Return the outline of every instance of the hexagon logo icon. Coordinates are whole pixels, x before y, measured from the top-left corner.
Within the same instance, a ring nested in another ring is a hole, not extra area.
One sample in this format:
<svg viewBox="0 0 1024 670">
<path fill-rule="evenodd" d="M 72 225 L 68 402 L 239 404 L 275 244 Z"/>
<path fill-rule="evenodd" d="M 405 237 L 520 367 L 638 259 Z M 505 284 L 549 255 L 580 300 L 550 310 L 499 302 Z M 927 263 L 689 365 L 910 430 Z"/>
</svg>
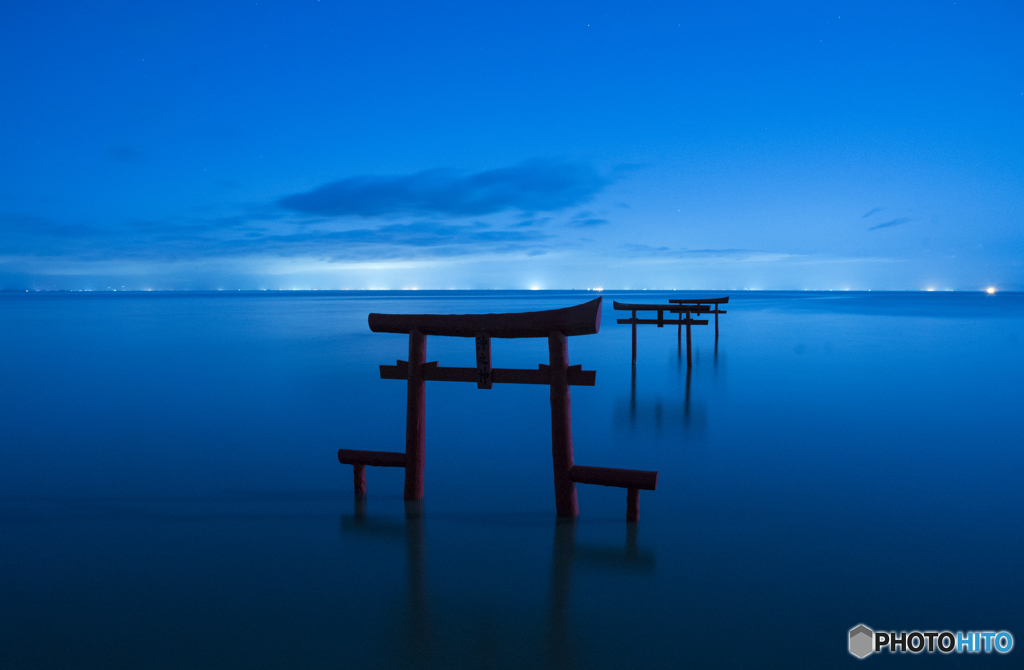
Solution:
<svg viewBox="0 0 1024 670">
<path fill-rule="evenodd" d="M 869 655 L 873 652 L 873 631 L 869 628 L 862 624 L 849 631 L 849 652 L 858 658 L 862 659 Z"/>
</svg>

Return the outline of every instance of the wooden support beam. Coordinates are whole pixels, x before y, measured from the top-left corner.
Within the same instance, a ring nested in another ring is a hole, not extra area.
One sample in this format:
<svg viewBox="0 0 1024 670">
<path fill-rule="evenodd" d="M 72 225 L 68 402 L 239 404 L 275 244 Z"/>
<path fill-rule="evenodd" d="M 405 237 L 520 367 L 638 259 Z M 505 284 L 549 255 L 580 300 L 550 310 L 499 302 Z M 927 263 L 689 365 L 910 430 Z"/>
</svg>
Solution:
<svg viewBox="0 0 1024 670">
<path fill-rule="evenodd" d="M 575 485 L 569 477 L 569 473 L 574 464 L 571 419 L 570 392 L 568 381 L 568 353 L 567 348 L 568 338 L 560 332 L 553 332 L 549 335 L 550 393 L 553 470 L 557 517 L 574 518 L 578 516 L 578 503 Z"/>
<path fill-rule="evenodd" d="M 649 490 L 655 490 L 657 486 L 658 471 L 647 471 L 574 465 L 569 472 L 569 478 L 574 482 L 578 483 Z"/>
<path fill-rule="evenodd" d="M 675 325 L 679 324 L 686 325 L 708 325 L 709 319 L 695 319 L 673 320 L 640 319 L 617 319 L 617 324 L 629 324 L 633 323 L 641 325 Z"/>
<path fill-rule="evenodd" d="M 548 364 L 540 364 L 537 370 L 521 369 L 492 368 L 490 378 L 492 383 L 502 383 L 548 385 L 551 378 Z M 450 367 L 439 367 L 435 361 L 424 365 L 421 372 L 424 381 L 479 382 L 478 368 Z M 582 365 L 575 365 L 567 368 L 568 381 L 569 385 L 592 386 L 596 385 L 596 371 L 582 370 Z M 400 380 L 407 380 L 409 367 L 407 361 L 397 361 L 395 366 L 379 365 L 381 379 Z"/>
<path fill-rule="evenodd" d="M 378 467 L 406 467 L 406 453 L 397 452 L 340 449 L 338 452 L 338 459 L 341 464 L 362 465 L 368 465 Z"/>
<path fill-rule="evenodd" d="M 669 299 L 667 302 L 677 304 L 725 304 L 729 302 L 729 296 L 718 298 L 679 299 Z"/>
<path fill-rule="evenodd" d="M 397 452 L 339 449 L 338 454 L 338 461 L 343 464 L 351 464 L 353 468 L 353 473 L 355 496 L 357 500 L 365 498 L 367 490 L 365 468 L 368 465 L 380 467 L 405 467 L 406 461 L 406 454 Z"/>
<path fill-rule="evenodd" d="M 576 483 L 590 484 L 627 488 L 627 522 L 637 522 L 639 517 L 639 489 L 656 490 L 658 473 L 654 471 L 646 471 L 574 465 L 569 472 L 569 479 Z"/>
</svg>

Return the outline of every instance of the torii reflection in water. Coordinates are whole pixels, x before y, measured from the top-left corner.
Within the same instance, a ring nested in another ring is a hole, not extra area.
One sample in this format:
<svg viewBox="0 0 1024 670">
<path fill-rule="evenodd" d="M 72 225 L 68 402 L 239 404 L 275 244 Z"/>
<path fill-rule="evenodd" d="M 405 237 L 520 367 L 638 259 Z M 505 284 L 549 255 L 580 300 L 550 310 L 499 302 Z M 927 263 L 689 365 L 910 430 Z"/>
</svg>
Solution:
<svg viewBox="0 0 1024 670">
<path fill-rule="evenodd" d="M 555 521 L 551 565 L 551 576 L 543 655 L 546 667 L 562 669 L 578 666 L 578 653 L 574 647 L 570 604 L 573 566 L 580 563 L 623 569 L 635 572 L 654 573 L 655 559 L 652 552 L 638 548 L 638 523 L 626 523 L 625 548 L 578 545 L 576 541 L 577 520 L 560 518 Z M 443 645 L 437 644 L 438 630 L 432 618 L 427 595 L 425 557 L 424 510 L 422 501 L 405 501 L 405 525 L 385 519 L 366 516 L 366 498 L 357 496 L 353 515 L 342 515 L 340 528 L 342 533 L 405 540 L 407 563 L 408 613 L 404 651 L 406 662 L 412 666 L 434 665 L 444 660 L 437 657 Z"/>
<path fill-rule="evenodd" d="M 665 428 L 671 431 L 678 426 L 682 427 L 682 435 L 693 433 L 698 434 L 707 427 L 707 413 L 704 401 L 691 402 L 691 392 L 693 369 L 687 367 L 685 375 L 682 403 L 680 404 L 675 392 L 670 392 L 667 399 L 660 394 L 638 400 L 637 368 L 632 368 L 628 403 L 622 396 L 616 400 L 615 415 L 616 425 L 627 426 L 632 430 L 652 425 L 659 434 Z M 718 375 L 715 369 L 712 375 Z"/>
</svg>

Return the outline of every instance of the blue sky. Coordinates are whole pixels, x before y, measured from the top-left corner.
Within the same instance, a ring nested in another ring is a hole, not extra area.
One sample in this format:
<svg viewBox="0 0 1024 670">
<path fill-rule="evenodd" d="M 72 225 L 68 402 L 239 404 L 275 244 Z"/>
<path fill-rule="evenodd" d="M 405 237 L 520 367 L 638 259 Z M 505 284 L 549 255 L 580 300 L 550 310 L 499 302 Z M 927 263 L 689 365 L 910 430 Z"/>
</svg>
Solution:
<svg viewBox="0 0 1024 670">
<path fill-rule="evenodd" d="M 0 5 L 0 289 L 504 288 L 887 289 L 1024 289 L 1024 5 L 1019 2 L 599 3 L 370 3 L 306 0 L 243 2 L 9 2 Z"/>
</svg>

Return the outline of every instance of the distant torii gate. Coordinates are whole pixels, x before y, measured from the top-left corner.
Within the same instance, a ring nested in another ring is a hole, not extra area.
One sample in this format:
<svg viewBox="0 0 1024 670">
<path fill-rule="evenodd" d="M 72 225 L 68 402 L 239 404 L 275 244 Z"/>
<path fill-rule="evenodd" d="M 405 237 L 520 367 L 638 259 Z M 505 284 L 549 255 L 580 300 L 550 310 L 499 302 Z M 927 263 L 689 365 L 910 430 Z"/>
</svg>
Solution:
<svg viewBox="0 0 1024 670">
<path fill-rule="evenodd" d="M 494 383 L 542 384 L 550 386 L 552 430 L 552 452 L 557 516 L 574 518 L 579 514 L 575 483 L 584 483 L 627 488 L 627 521 L 638 520 L 638 494 L 640 489 L 655 490 L 658 472 L 582 466 L 574 465 L 569 385 L 594 386 L 597 373 L 583 370 L 581 365 L 569 366 L 567 349 L 568 337 L 598 333 L 600 326 L 602 298 L 587 303 L 562 309 L 521 313 L 453 315 L 370 314 L 368 320 L 371 331 L 409 334 L 409 360 L 380 366 L 381 378 L 407 380 L 406 453 L 341 449 L 338 453 L 339 462 L 353 465 L 356 497 L 366 495 L 365 466 L 405 467 L 405 500 L 420 500 L 424 497 L 425 381 L 475 382 L 480 389 L 490 389 Z M 540 364 L 536 370 L 492 368 L 490 338 L 548 337 L 549 365 Z M 473 368 L 439 367 L 437 362 L 426 362 L 426 335 L 475 337 L 477 366 Z"/>
<path fill-rule="evenodd" d="M 715 316 L 715 341 L 717 342 L 719 335 L 719 322 L 718 318 L 720 314 L 725 314 L 728 312 L 721 309 L 720 306 L 729 302 L 729 296 L 720 298 L 675 299 L 669 299 L 668 302 L 674 304 L 683 304 L 694 305 L 698 307 L 713 306 L 714 310 L 702 310 L 702 313 L 713 313 Z"/>
<path fill-rule="evenodd" d="M 667 325 L 677 325 L 679 329 L 677 338 L 681 338 L 682 326 L 686 325 L 687 347 L 687 366 L 692 367 L 691 325 L 706 325 L 710 322 L 706 319 L 692 319 L 691 314 L 701 314 L 710 312 L 710 308 L 702 305 L 669 305 L 620 303 L 613 300 L 613 309 L 631 311 L 632 315 L 627 319 L 618 319 L 617 324 L 632 324 L 632 354 L 631 359 L 632 365 L 636 367 L 637 353 L 637 325 L 651 324 L 660 327 Z M 637 317 L 637 311 L 657 311 L 657 319 L 641 319 Z M 665 319 L 664 312 L 678 315 L 675 320 Z"/>
</svg>

